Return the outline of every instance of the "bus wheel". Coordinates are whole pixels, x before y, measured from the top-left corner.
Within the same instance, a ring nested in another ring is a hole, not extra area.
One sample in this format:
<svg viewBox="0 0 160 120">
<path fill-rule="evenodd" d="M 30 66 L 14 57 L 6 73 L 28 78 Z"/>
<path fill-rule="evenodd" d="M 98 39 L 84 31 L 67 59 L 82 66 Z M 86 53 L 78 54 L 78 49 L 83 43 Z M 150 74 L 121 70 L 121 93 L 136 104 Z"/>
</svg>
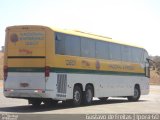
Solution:
<svg viewBox="0 0 160 120">
<path fill-rule="evenodd" d="M 54 106 L 58 104 L 58 101 L 57 100 L 49 99 L 44 99 L 43 102 L 46 106 L 51 106 L 49 107 Z"/>
<path fill-rule="evenodd" d="M 33 107 L 39 107 L 41 104 L 42 100 L 40 99 L 29 99 L 28 101 L 30 105 L 31 103 Z"/>
<path fill-rule="evenodd" d="M 109 97 L 100 97 L 99 99 L 104 102 L 106 102 L 108 98 Z"/>
<path fill-rule="evenodd" d="M 141 93 L 140 92 L 140 88 L 137 86 L 135 86 L 134 90 L 134 94 L 135 95 L 131 96 L 126 97 L 128 98 L 128 101 L 138 101 L 140 97 Z"/>
<path fill-rule="evenodd" d="M 73 106 L 79 106 L 81 104 L 82 100 L 82 90 L 81 89 L 78 85 L 74 87 L 73 94 Z"/>
<path fill-rule="evenodd" d="M 93 95 L 93 87 L 90 85 L 89 84 L 86 88 L 84 95 L 83 101 L 84 99 L 84 104 L 89 105 L 92 103 Z"/>
</svg>

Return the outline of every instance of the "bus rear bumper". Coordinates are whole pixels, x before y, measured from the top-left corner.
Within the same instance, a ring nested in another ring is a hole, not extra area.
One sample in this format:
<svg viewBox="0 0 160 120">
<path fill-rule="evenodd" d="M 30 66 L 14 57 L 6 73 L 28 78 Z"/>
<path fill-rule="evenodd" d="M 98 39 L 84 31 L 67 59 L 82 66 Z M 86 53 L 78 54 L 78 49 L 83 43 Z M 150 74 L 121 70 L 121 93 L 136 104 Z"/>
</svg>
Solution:
<svg viewBox="0 0 160 120">
<path fill-rule="evenodd" d="M 10 89 L 12 90 L 4 90 L 4 92 L 3 92 L 5 97 L 12 98 L 53 98 L 54 91 L 52 90 L 45 91 L 41 90 L 14 90 Z"/>
</svg>

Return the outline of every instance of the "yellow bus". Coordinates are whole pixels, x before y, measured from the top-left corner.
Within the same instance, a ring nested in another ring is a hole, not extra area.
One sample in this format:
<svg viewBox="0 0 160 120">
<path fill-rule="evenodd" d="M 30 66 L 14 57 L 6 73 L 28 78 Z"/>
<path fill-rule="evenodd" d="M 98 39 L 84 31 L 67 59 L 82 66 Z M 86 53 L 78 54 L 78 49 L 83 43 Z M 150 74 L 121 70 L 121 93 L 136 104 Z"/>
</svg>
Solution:
<svg viewBox="0 0 160 120">
<path fill-rule="evenodd" d="M 104 101 L 109 97 L 126 97 L 130 101 L 138 101 L 141 95 L 145 95 L 149 93 L 149 64 L 147 60 L 148 56 L 147 51 L 143 48 L 117 42 L 110 38 L 98 35 L 86 33 L 81 31 L 67 30 L 56 29 L 52 27 L 23 25 L 21 26 L 15 26 L 7 27 L 6 30 L 4 70 L 4 96 L 11 98 L 19 98 L 26 99 L 34 106 L 39 106 L 42 102 L 47 105 L 55 104 L 59 101 L 72 101 L 73 106 L 78 106 L 82 104 L 90 105 L 92 102 L 94 96 Z"/>
</svg>

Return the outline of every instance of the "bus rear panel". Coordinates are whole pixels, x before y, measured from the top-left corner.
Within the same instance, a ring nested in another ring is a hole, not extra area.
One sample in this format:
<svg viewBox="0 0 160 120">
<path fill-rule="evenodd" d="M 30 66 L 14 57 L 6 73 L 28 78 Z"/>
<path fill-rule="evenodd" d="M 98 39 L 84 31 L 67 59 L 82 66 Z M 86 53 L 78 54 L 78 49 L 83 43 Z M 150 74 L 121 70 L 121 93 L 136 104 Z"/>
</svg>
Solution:
<svg viewBox="0 0 160 120">
<path fill-rule="evenodd" d="M 6 29 L 6 41 L 5 56 L 4 77 L 4 95 L 7 97 L 28 98 L 26 97 L 46 97 L 44 93 L 45 93 L 45 87 L 46 89 L 45 81 L 46 55 L 46 33 L 45 29 L 42 28 L 44 27 L 30 26 L 19 26 L 15 27 L 10 27 Z"/>
</svg>

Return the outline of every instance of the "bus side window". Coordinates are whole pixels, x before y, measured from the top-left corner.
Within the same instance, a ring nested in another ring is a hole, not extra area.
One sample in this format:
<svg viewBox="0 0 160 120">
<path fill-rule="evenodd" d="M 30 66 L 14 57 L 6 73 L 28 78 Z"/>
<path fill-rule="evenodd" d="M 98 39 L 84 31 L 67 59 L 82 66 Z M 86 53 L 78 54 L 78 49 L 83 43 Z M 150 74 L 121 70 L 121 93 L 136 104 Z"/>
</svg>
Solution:
<svg viewBox="0 0 160 120">
<path fill-rule="evenodd" d="M 129 61 L 127 62 L 132 61 L 131 48 L 127 46 L 121 46 L 121 50 L 122 58 L 123 61 Z"/>
<path fill-rule="evenodd" d="M 110 59 L 113 60 L 120 60 L 121 61 L 122 60 L 121 55 L 121 46 L 118 44 L 113 43 L 109 43 Z"/>
<path fill-rule="evenodd" d="M 68 55 L 76 56 L 80 56 L 80 45 L 81 41 L 80 43 L 80 37 L 72 35 L 69 35 L 65 34 L 65 54 Z"/>
<path fill-rule="evenodd" d="M 64 35 L 61 33 L 55 33 L 55 53 L 58 54 L 64 55 L 65 53 L 65 44 Z"/>
<path fill-rule="evenodd" d="M 109 59 L 109 43 L 107 42 L 100 41 L 96 41 L 96 58 L 103 59 Z"/>
<path fill-rule="evenodd" d="M 80 56 L 80 37 L 72 35 L 70 35 L 62 33 L 55 33 L 55 48 L 56 54 L 67 55 Z"/>
<path fill-rule="evenodd" d="M 142 63 L 143 61 L 142 57 L 143 59 L 143 54 L 142 54 L 143 52 L 140 48 L 136 48 L 132 47 L 132 54 L 131 52 L 133 60 L 131 61 L 138 63 Z"/>
<path fill-rule="evenodd" d="M 81 37 L 81 56 L 84 57 L 88 57 L 95 58 L 95 40 L 87 38 Z"/>
</svg>

